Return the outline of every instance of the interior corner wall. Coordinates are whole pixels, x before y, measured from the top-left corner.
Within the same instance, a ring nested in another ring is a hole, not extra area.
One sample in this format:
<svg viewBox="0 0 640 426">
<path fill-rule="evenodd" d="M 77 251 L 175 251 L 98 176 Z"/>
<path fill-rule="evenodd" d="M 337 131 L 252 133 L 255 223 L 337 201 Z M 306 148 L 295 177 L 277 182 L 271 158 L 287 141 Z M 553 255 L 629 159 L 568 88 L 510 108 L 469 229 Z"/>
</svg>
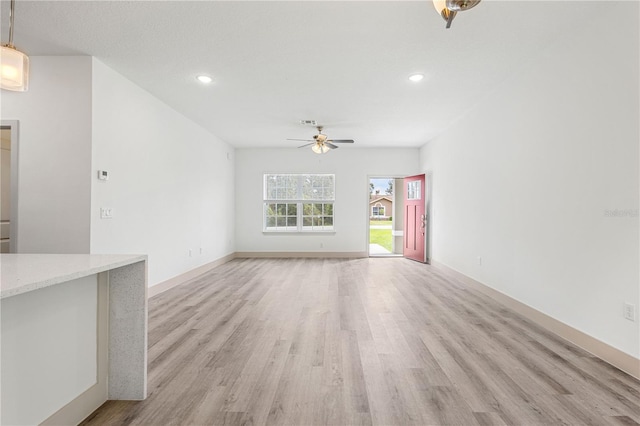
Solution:
<svg viewBox="0 0 640 426">
<path fill-rule="evenodd" d="M 95 58 L 93 64 L 93 131 L 91 219 L 91 253 L 139 253 L 148 255 L 148 280 L 150 286 L 234 253 L 234 149 L 125 78 Z M 112 208 L 113 218 L 101 219 L 100 208 Z M 109 180 L 97 180 L 98 170 L 108 171 Z"/>
<path fill-rule="evenodd" d="M 92 58 L 87 56 L 31 56 L 30 60 L 31 68 L 29 90 L 25 92 L 2 91 L 0 96 L 1 118 L 5 120 L 15 120 L 19 121 L 18 202 L 18 251 L 22 253 L 89 253 L 90 235 L 90 213 L 91 115 L 91 88 Z"/>
<path fill-rule="evenodd" d="M 432 255 L 434 259 L 593 337 L 635 357 L 640 357 L 640 331 L 637 312 L 635 323 L 623 318 L 623 303 L 631 303 L 640 308 L 639 282 L 639 65 L 638 2 L 612 2 L 611 16 L 577 29 L 573 37 L 559 40 L 485 99 L 441 136 L 421 149 L 421 166 L 432 178 Z"/>
<path fill-rule="evenodd" d="M 379 176 L 400 177 L 415 174 L 419 168 L 419 152 L 418 148 L 378 149 L 361 149 L 349 146 L 321 155 L 315 154 L 309 149 L 298 149 L 294 146 L 290 149 L 236 149 L 236 248 L 238 252 L 360 252 L 367 252 L 367 239 L 369 211 L 368 198 L 369 176 Z M 263 173 L 335 173 L 335 233 L 307 233 L 303 234 L 263 233 Z"/>
</svg>

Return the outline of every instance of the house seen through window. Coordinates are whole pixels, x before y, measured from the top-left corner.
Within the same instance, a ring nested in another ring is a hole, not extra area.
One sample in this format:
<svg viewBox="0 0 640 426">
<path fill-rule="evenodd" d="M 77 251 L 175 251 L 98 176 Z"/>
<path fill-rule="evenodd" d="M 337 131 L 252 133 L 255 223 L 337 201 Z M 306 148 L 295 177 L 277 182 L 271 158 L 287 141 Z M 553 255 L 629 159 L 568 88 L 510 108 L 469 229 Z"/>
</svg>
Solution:
<svg viewBox="0 0 640 426">
<path fill-rule="evenodd" d="M 334 231 L 335 174 L 264 174 L 263 212 L 263 231 L 268 232 L 311 232 Z"/>
<path fill-rule="evenodd" d="M 375 217 L 384 217 L 385 215 L 385 207 L 378 203 L 378 204 L 372 207 L 372 216 Z"/>
</svg>

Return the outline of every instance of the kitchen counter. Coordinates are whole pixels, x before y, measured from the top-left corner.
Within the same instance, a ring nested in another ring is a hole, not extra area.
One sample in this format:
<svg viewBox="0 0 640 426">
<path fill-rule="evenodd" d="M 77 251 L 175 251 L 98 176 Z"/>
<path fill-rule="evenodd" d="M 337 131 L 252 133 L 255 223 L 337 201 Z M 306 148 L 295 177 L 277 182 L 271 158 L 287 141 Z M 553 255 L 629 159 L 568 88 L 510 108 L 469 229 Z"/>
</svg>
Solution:
<svg viewBox="0 0 640 426">
<path fill-rule="evenodd" d="M 0 254 L 0 299 L 13 296 L 101 272 L 142 261 L 146 261 L 147 257 L 143 255 L 100 255 L 78 254 Z"/>
<path fill-rule="evenodd" d="M 1 355 L 2 383 L 0 424 L 78 424 L 107 400 L 144 400 L 147 394 L 147 255 L 39 254 L 0 254 L 0 322 L 2 338 Z"/>
</svg>

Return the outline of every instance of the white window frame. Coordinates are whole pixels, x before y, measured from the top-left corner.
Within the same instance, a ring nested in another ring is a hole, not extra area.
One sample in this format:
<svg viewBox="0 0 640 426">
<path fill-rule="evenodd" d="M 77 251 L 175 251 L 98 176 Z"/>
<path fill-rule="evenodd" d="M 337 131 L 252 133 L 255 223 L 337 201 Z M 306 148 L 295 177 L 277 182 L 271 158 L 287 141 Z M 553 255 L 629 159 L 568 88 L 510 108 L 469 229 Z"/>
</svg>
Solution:
<svg viewBox="0 0 640 426">
<path fill-rule="evenodd" d="M 263 232 L 268 233 L 335 233 L 335 174 L 302 173 L 264 173 L 263 178 Z M 272 185 L 272 181 L 281 177 L 285 186 Z M 309 184 L 313 190 L 305 194 L 305 189 L 309 189 Z M 311 214 L 304 213 L 311 208 Z M 285 215 L 278 214 L 281 210 Z"/>
<path fill-rule="evenodd" d="M 375 218 L 376 217 L 385 217 L 384 213 L 386 213 L 386 209 L 384 205 L 381 204 L 383 203 L 378 202 L 373 206 L 372 207 L 372 212 L 371 216 Z M 383 214 L 379 214 L 381 207 L 383 210 Z M 378 209 L 377 212 L 378 213 L 377 215 L 374 211 L 374 209 Z"/>
</svg>

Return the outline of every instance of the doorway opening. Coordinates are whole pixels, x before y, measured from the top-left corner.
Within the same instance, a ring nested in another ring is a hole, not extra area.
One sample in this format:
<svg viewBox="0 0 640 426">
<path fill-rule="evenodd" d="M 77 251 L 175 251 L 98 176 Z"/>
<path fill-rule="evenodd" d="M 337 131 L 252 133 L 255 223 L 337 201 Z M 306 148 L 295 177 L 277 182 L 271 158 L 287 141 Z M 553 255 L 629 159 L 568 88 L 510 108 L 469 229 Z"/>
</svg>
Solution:
<svg viewBox="0 0 640 426">
<path fill-rule="evenodd" d="M 9 120 L 2 120 L 0 124 L 0 225 L 0 253 L 17 253 L 17 217 L 18 195 L 17 191 L 18 187 L 18 125 L 17 121 Z"/>
<path fill-rule="evenodd" d="M 403 178 L 389 177 L 370 177 L 369 184 L 368 223 L 369 257 L 378 257 L 403 256 L 403 233 L 404 221 L 402 197 Z"/>
</svg>

